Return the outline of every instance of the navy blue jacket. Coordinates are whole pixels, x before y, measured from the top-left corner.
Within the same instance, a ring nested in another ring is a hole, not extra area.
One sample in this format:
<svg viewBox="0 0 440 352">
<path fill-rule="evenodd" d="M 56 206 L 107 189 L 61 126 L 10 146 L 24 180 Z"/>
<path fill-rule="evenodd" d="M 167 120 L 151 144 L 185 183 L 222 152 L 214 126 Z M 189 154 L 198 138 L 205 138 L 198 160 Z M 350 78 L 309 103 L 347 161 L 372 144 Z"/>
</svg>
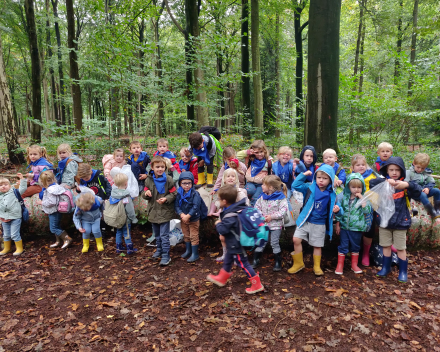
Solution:
<svg viewBox="0 0 440 352">
<path fill-rule="evenodd" d="M 405 194 L 405 190 L 395 190 L 394 196 L 395 212 L 389 221 L 387 228 L 390 229 L 405 230 L 411 227 L 411 215 L 407 204 L 407 200 Z M 370 189 L 379 184 L 386 181 L 387 173 L 387 166 L 392 164 L 400 167 L 401 171 L 400 181 L 401 179 L 403 181 L 406 176 L 406 169 L 402 158 L 398 157 L 391 157 L 380 167 L 379 173 L 386 178 L 378 178 L 370 180 Z M 408 198 L 415 198 L 420 197 L 422 189 L 415 181 L 408 181 L 409 187 L 406 189 Z M 376 220 L 379 225 L 380 223 L 380 218 L 379 214 L 376 214 Z"/>
<path fill-rule="evenodd" d="M 92 169 L 92 175 L 90 180 L 86 181 L 82 179 L 80 181 L 80 185 L 86 186 L 87 187 L 93 190 L 95 194 L 96 195 L 100 197 L 104 200 L 109 199 L 109 198 L 111 194 L 112 188 L 109 183 L 100 170 L 96 170 Z"/>
<path fill-rule="evenodd" d="M 201 214 L 200 213 L 201 204 L 202 200 L 200 194 L 194 188 L 194 177 L 192 173 L 185 171 L 180 174 L 179 181 L 179 187 L 183 179 L 184 180 L 190 180 L 193 186 L 190 197 L 185 200 L 183 200 L 181 206 L 179 203 L 182 197 L 179 192 L 180 188 L 179 188 L 176 199 L 174 204 L 176 213 L 180 216 L 182 214 L 191 214 L 190 222 L 194 222 L 200 219 Z"/>
<path fill-rule="evenodd" d="M 317 161 L 317 155 L 314 147 L 309 145 L 306 145 L 302 150 L 299 157 L 300 161 L 304 163 L 304 155 L 305 151 L 310 150 L 312 151 L 313 155 L 313 161 L 311 165 L 313 166 L 312 171 L 312 178 L 314 175 L 315 169 L 315 165 Z M 301 165 L 301 162 L 300 164 L 296 166 L 294 174 L 295 178 L 300 174 L 306 171 L 304 168 L 304 164 Z"/>
<path fill-rule="evenodd" d="M 232 231 L 240 236 L 240 225 L 238 217 L 233 216 L 231 217 L 224 218 L 225 215 L 229 213 L 237 212 L 246 208 L 246 199 L 243 199 L 233 204 L 220 213 L 220 218 L 221 222 L 216 225 L 216 228 L 219 233 L 225 237 L 226 246 L 229 253 L 234 254 L 245 254 L 240 242 L 231 231 Z"/>
</svg>

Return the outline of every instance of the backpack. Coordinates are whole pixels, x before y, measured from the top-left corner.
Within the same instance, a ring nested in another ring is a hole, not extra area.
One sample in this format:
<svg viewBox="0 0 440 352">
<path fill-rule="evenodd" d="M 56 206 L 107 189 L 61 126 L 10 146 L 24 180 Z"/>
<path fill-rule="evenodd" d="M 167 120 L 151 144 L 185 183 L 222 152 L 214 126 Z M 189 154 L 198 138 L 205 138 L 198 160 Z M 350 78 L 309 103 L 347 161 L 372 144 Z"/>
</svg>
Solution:
<svg viewBox="0 0 440 352">
<path fill-rule="evenodd" d="M 62 183 L 62 177 L 65 170 L 68 164 L 72 161 L 75 161 L 69 158 L 66 163 L 65 167 L 64 168 L 62 172 L 58 167 L 54 169 L 53 170 L 57 183 L 60 184 Z M 82 162 L 79 162 L 75 160 L 76 161 L 79 166 Z M 75 175 L 75 179 L 76 181 L 76 177 Z M 76 152 L 75 155 L 77 155 Z"/>
<path fill-rule="evenodd" d="M 269 229 L 265 222 L 265 219 L 257 209 L 252 207 L 247 207 L 241 211 L 237 213 L 228 213 L 223 218 L 236 216 L 238 218 L 240 226 L 240 235 L 233 233 L 237 239 L 240 243 L 242 247 L 252 248 L 264 246 L 268 240 L 269 236 Z"/>
<path fill-rule="evenodd" d="M 119 202 L 115 204 L 111 204 L 109 200 L 105 200 L 103 214 L 104 222 L 108 225 L 115 228 L 119 229 L 123 227 L 127 222 L 127 217 L 123 200 L 125 198 L 119 200 Z"/>
<path fill-rule="evenodd" d="M 200 195 L 201 200 L 200 213 L 200 220 L 205 220 L 208 216 L 208 209 L 205 203 L 201 197 Z"/>
<path fill-rule="evenodd" d="M 198 132 L 207 136 L 211 135 L 218 141 L 220 140 L 222 136 L 220 131 L 215 127 L 211 126 L 204 126 L 200 128 Z M 209 146 L 208 149 L 210 149 Z"/>
<path fill-rule="evenodd" d="M 16 189 L 14 187 L 14 193 L 21 207 L 22 211 L 22 219 L 24 222 L 28 222 L 29 220 L 29 212 L 21 196 L 20 192 Z"/>
<path fill-rule="evenodd" d="M 66 189 L 63 193 L 58 196 L 57 212 L 62 213 L 70 213 L 74 210 L 75 206 L 73 201 L 73 197 L 71 191 Z"/>
</svg>

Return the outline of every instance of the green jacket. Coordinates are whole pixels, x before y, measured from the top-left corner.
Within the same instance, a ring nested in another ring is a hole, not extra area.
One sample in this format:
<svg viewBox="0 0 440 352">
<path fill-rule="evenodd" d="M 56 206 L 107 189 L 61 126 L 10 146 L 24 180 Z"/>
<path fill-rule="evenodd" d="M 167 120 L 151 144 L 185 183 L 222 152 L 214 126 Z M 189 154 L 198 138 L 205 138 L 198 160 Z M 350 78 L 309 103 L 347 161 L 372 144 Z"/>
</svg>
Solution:
<svg viewBox="0 0 440 352">
<path fill-rule="evenodd" d="M 357 198 L 350 204 L 349 199 L 350 201 L 351 192 L 349 186 L 350 181 L 354 179 L 359 179 L 362 183 L 362 194 L 364 194 L 366 189 L 365 183 L 361 174 L 357 173 L 351 173 L 347 178 L 341 203 L 341 207 L 343 211 L 342 215 L 336 215 L 336 221 L 340 222 L 341 228 L 345 230 L 363 232 L 367 231 L 368 226 L 365 217 L 373 211 L 370 202 L 364 207 L 361 206 L 357 208 L 354 206 L 358 203 L 359 199 Z"/>
<path fill-rule="evenodd" d="M 159 194 L 153 180 L 153 177 L 149 174 L 145 181 L 145 188 L 141 193 L 143 198 L 148 200 L 148 204 L 146 214 L 150 223 L 160 224 L 163 223 L 168 222 L 176 217 L 176 215 L 174 207 L 174 203 L 177 195 L 177 191 L 174 184 L 173 180 L 171 176 L 167 175 L 167 180 L 165 186 L 165 194 Z M 161 204 L 157 203 L 158 199 L 162 198 L 163 196 L 167 199 L 165 203 Z M 152 194 L 152 197 L 145 196 L 146 189 L 150 190 Z"/>
<path fill-rule="evenodd" d="M 16 197 L 14 191 L 14 185 L 11 185 L 10 190 L 4 193 L 0 193 L 0 217 L 7 220 L 11 220 L 20 219 L 22 216 L 22 211 L 21 206 Z M 26 191 L 27 187 L 27 180 L 23 178 L 20 182 L 19 191 L 21 195 Z"/>
<path fill-rule="evenodd" d="M 431 176 L 433 171 L 429 169 L 425 169 L 422 173 L 417 173 L 414 169 L 414 165 L 410 165 L 412 166 L 406 172 L 406 176 L 404 180 L 404 181 L 408 182 L 410 181 L 414 181 L 418 184 L 423 188 L 428 188 L 430 191 L 434 186 L 435 188 L 435 181 L 433 177 Z"/>
</svg>

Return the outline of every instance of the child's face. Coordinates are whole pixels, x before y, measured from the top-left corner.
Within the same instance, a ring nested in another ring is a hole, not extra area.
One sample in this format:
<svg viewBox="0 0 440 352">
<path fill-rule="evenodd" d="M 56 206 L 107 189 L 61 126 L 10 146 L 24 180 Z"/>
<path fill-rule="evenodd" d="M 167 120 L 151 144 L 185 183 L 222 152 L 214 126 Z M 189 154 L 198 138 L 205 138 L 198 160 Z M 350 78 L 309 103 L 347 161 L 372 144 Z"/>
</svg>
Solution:
<svg viewBox="0 0 440 352">
<path fill-rule="evenodd" d="M 365 162 L 363 161 L 358 161 L 353 167 L 353 172 L 363 174 L 366 172 L 367 168 L 367 166 Z"/>
<path fill-rule="evenodd" d="M 263 160 L 264 158 L 264 151 L 261 149 L 253 149 L 254 151 L 255 158 L 259 160 Z"/>
<path fill-rule="evenodd" d="M 401 170 L 399 166 L 397 165 L 390 164 L 387 169 L 387 172 L 390 178 L 394 180 L 398 180 L 401 176 Z"/>
<path fill-rule="evenodd" d="M 333 167 L 334 166 L 337 159 L 336 155 L 335 155 L 331 153 L 326 153 L 323 157 L 323 159 L 324 163 L 328 165 Z"/>
<path fill-rule="evenodd" d="M 158 150 L 160 154 L 161 154 L 165 153 L 168 149 L 168 145 L 164 143 L 160 143 L 159 145 L 158 143 Z"/>
<path fill-rule="evenodd" d="M 198 149 L 197 150 L 203 149 L 204 145 L 203 146 L 203 141 L 199 146 L 194 149 Z"/>
<path fill-rule="evenodd" d="M 312 164 L 313 162 L 314 157 L 313 156 L 313 152 L 311 150 L 307 150 L 304 152 L 303 159 L 304 163 L 308 165 Z"/>
<path fill-rule="evenodd" d="M 29 152 L 29 159 L 33 162 L 37 161 L 41 156 L 40 152 L 35 149 L 30 149 Z"/>
<path fill-rule="evenodd" d="M 139 145 L 133 145 L 132 147 L 131 145 L 130 151 L 133 155 L 138 156 L 139 156 L 142 151 L 142 147 Z"/>
<path fill-rule="evenodd" d="M 180 153 L 181 160 L 186 163 L 190 161 L 191 158 L 189 153 L 187 154 L 186 152 L 182 151 Z"/>
<path fill-rule="evenodd" d="M 381 160 L 384 161 L 388 160 L 392 155 L 392 150 L 388 148 L 384 148 L 380 150 L 377 153 Z"/>
<path fill-rule="evenodd" d="M 163 163 L 158 162 L 160 163 L 155 163 L 152 168 L 154 173 L 156 177 L 161 176 L 164 174 L 166 167 L 167 166 Z"/>
<path fill-rule="evenodd" d="M 273 187 L 268 185 L 264 183 L 262 185 L 262 191 L 267 194 L 269 195 L 273 193 L 274 192 L 274 188 Z"/>
<path fill-rule="evenodd" d="M 63 160 L 69 157 L 69 153 L 66 151 L 60 151 L 58 154 L 60 160 Z"/>
<path fill-rule="evenodd" d="M 228 203 L 225 199 L 223 199 L 219 198 L 220 209 L 221 208 L 225 208 L 229 206 L 231 205 L 229 204 Z"/>
<path fill-rule="evenodd" d="M 0 191 L 1 193 L 5 193 L 9 191 L 11 187 L 12 186 L 8 183 L 3 183 L 1 184 L 0 185 Z"/>
<path fill-rule="evenodd" d="M 82 179 L 87 182 L 88 180 L 89 182 L 92 176 L 93 172 L 92 170 L 90 174 L 87 178 L 87 176 L 83 178 Z"/>
<path fill-rule="evenodd" d="M 236 178 L 234 174 L 232 173 L 230 173 L 226 176 L 225 183 L 231 185 L 235 185 L 236 183 Z"/>
<path fill-rule="evenodd" d="M 323 172 L 319 172 L 316 176 L 316 183 L 318 187 L 322 190 L 326 189 L 327 187 L 330 183 L 330 178 L 327 174 Z"/>
<path fill-rule="evenodd" d="M 283 166 L 289 162 L 291 160 L 292 156 L 290 153 L 285 153 L 281 154 L 278 154 L 278 159 Z"/>
<path fill-rule="evenodd" d="M 180 185 L 186 193 L 187 192 L 192 188 L 193 183 L 189 180 L 186 179 L 181 181 Z"/>
<path fill-rule="evenodd" d="M 355 195 L 359 193 L 362 193 L 362 188 L 361 186 L 357 186 L 350 183 L 349 186 L 350 191 L 352 195 Z"/>
<path fill-rule="evenodd" d="M 423 173 L 425 170 L 427 166 L 428 165 L 424 165 L 414 164 L 414 169 L 416 173 Z"/>
<path fill-rule="evenodd" d="M 118 163 L 122 163 L 124 160 L 124 154 L 121 152 L 117 152 L 115 155 L 115 161 Z"/>
</svg>

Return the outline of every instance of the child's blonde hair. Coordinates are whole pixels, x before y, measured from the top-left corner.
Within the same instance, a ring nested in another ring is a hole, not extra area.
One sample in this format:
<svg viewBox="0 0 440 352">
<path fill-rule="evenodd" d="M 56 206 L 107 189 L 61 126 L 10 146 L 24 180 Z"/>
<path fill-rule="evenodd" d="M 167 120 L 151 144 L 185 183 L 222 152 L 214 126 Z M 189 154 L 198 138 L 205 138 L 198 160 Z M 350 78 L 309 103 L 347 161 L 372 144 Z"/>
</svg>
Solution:
<svg viewBox="0 0 440 352">
<path fill-rule="evenodd" d="M 352 169 L 353 169 L 355 165 L 361 161 L 364 161 L 368 168 L 368 164 L 366 159 L 364 155 L 360 154 L 354 154 L 351 158 L 351 165 Z"/>
<path fill-rule="evenodd" d="M 40 174 L 39 179 L 39 183 L 42 187 L 47 188 L 50 184 L 55 183 L 56 183 L 56 179 L 54 174 L 53 172 L 48 170 L 49 171 L 44 171 Z"/>
<path fill-rule="evenodd" d="M 63 143 L 59 145 L 57 149 L 57 155 L 59 158 L 59 153 L 62 152 L 67 152 L 70 157 L 73 153 L 70 145 L 66 143 Z"/>
<path fill-rule="evenodd" d="M 254 149 L 260 149 L 262 150 L 264 154 L 264 158 L 267 159 L 269 158 L 269 152 L 263 140 L 256 140 L 251 144 L 250 149 L 256 150 Z M 250 159 L 252 162 L 255 158 L 255 156 L 251 155 L 250 158 Z"/>
<path fill-rule="evenodd" d="M 363 188 L 363 182 L 359 179 L 356 178 L 352 179 L 349 183 L 349 187 L 350 185 L 354 187 L 359 187 Z"/>
<path fill-rule="evenodd" d="M 134 146 L 140 146 L 142 149 L 142 144 L 138 141 L 132 141 L 130 144 L 129 149 L 132 150 L 130 149 Z"/>
<path fill-rule="evenodd" d="M 188 148 L 187 147 L 183 147 L 180 149 L 180 153 L 184 152 L 182 153 L 186 154 L 184 155 L 190 158 L 194 155 L 193 154 L 192 151 L 188 150 Z M 189 154 L 189 156 L 186 155 Z"/>
<path fill-rule="evenodd" d="M 36 145 L 32 145 L 26 148 L 27 155 L 26 158 L 27 159 L 27 163 L 30 164 L 31 162 L 29 155 L 30 150 L 37 150 L 40 155 L 40 157 L 43 157 L 47 159 L 48 156 L 46 148 Z"/>
<path fill-rule="evenodd" d="M 327 154 L 333 154 L 336 158 L 337 156 L 337 154 L 335 150 L 330 148 L 327 149 L 323 151 L 325 152 L 322 153 L 323 157 Z"/>
<path fill-rule="evenodd" d="M 271 187 L 274 189 L 274 192 L 279 191 L 283 191 L 284 194 L 287 198 L 287 187 L 281 180 L 278 176 L 274 175 L 269 175 L 265 177 L 264 176 L 263 182 L 266 186 Z"/>
<path fill-rule="evenodd" d="M 124 158 L 125 158 L 125 152 L 123 148 L 116 148 L 113 153 L 113 158 L 116 158 L 116 154 L 118 153 L 122 153 Z"/>
<path fill-rule="evenodd" d="M 235 178 L 235 185 L 238 189 L 240 184 L 239 181 L 239 179 L 238 174 L 236 170 L 232 168 L 229 168 L 224 171 L 222 178 L 221 186 L 223 186 L 227 184 L 226 181 L 227 176 L 230 174 L 234 174 Z"/>
<path fill-rule="evenodd" d="M 9 180 L 9 179 L 2 177 L 0 177 L 0 185 L 4 184 L 8 184 L 11 185 L 10 181 Z"/>
<path fill-rule="evenodd" d="M 165 167 L 167 166 L 165 158 L 161 156 L 154 156 L 152 159 L 150 166 L 151 164 L 151 169 L 153 169 L 154 165 L 159 163 L 163 163 L 165 166 Z"/>
<path fill-rule="evenodd" d="M 128 181 L 128 177 L 126 174 L 122 173 L 118 173 L 115 177 L 114 179 L 114 183 L 116 187 L 120 188 L 122 187 L 126 187 Z"/>
<path fill-rule="evenodd" d="M 278 160 L 279 159 L 279 155 L 288 154 L 293 155 L 293 152 L 291 148 L 287 146 L 283 146 L 279 148 L 277 156 L 278 156 Z"/>
<path fill-rule="evenodd" d="M 164 159 L 167 170 L 170 170 L 172 166 L 171 160 L 168 158 L 164 157 L 163 159 Z"/>
<path fill-rule="evenodd" d="M 393 147 L 390 143 L 386 142 L 383 142 L 379 144 L 377 148 L 377 152 L 379 152 L 383 149 L 387 148 L 391 150 L 392 153 L 393 151 Z"/>
<path fill-rule="evenodd" d="M 414 165 L 418 165 L 426 168 L 429 165 L 430 161 L 430 157 L 428 154 L 424 153 L 419 153 L 415 155 L 413 163 Z"/>
<path fill-rule="evenodd" d="M 91 175 L 92 173 L 92 168 L 89 164 L 85 163 L 82 163 L 78 165 L 77 177 L 81 179 L 82 179 Z"/>
<path fill-rule="evenodd" d="M 157 142 L 157 146 L 160 144 L 164 144 L 168 146 L 169 144 L 167 140 L 168 139 L 162 138 L 160 138 Z"/>
<path fill-rule="evenodd" d="M 78 207 L 80 209 L 86 211 L 90 210 L 92 206 L 95 202 L 95 195 L 89 192 L 82 192 L 84 193 L 80 193 L 79 197 L 76 199 L 75 203 Z"/>
</svg>

